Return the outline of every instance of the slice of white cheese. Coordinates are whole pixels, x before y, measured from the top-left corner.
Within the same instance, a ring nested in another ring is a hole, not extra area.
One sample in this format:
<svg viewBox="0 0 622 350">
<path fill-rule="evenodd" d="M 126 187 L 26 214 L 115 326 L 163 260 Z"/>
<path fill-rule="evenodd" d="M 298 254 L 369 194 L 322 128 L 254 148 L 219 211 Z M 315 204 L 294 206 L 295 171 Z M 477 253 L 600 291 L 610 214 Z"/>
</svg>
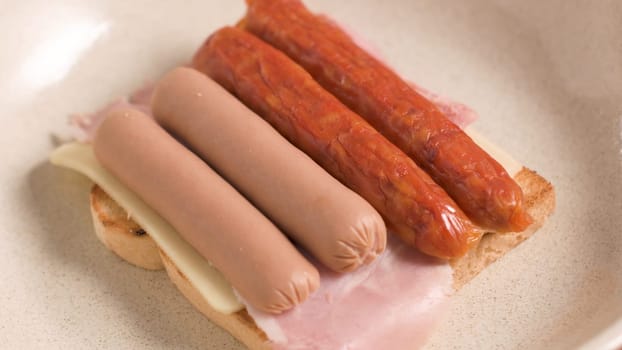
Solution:
<svg viewBox="0 0 622 350">
<path fill-rule="evenodd" d="M 517 175 L 522 169 L 523 165 L 513 158 L 507 153 L 503 150 L 496 146 L 480 134 L 475 130 L 470 127 L 468 127 L 463 130 L 472 138 L 473 141 L 489 154 L 493 158 L 504 167 L 508 174 L 513 177 Z"/>
<path fill-rule="evenodd" d="M 241 310 L 243 306 L 234 295 L 232 288 L 219 271 L 217 270 L 178 234 L 175 229 L 136 195 L 121 183 L 111 174 L 101 166 L 95 157 L 91 146 L 78 143 L 70 143 L 60 147 L 51 153 L 50 160 L 54 165 L 68 168 L 84 174 L 96 183 L 128 213 L 154 240 L 162 251 L 174 261 L 179 270 L 188 278 L 191 283 L 214 309 L 222 313 L 229 314 Z"/>
</svg>

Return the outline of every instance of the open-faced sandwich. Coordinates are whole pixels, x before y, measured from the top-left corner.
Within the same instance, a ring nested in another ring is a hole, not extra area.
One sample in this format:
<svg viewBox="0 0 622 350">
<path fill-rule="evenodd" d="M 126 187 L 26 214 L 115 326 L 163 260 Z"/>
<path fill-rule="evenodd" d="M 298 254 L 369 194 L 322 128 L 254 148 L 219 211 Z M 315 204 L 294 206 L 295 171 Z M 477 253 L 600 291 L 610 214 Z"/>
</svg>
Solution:
<svg viewBox="0 0 622 350">
<path fill-rule="evenodd" d="M 169 72 L 140 98 L 114 104 L 101 112 L 78 120 L 85 131 L 83 142 L 63 145 L 50 156 L 53 163 L 82 172 L 95 182 L 91 192 L 91 208 L 98 239 L 128 262 L 149 269 L 165 268 L 174 284 L 201 312 L 252 349 L 411 349 L 422 345 L 443 316 L 447 298 L 488 265 L 532 235 L 553 211 L 555 200 L 552 184 L 485 140 L 465 125 L 473 113 L 463 105 L 454 103 L 410 84 L 359 45 L 334 22 L 309 12 L 299 0 L 250 0 L 247 14 L 235 27 L 225 27 L 212 34 L 196 53 L 189 67 L 180 67 Z"/>
</svg>

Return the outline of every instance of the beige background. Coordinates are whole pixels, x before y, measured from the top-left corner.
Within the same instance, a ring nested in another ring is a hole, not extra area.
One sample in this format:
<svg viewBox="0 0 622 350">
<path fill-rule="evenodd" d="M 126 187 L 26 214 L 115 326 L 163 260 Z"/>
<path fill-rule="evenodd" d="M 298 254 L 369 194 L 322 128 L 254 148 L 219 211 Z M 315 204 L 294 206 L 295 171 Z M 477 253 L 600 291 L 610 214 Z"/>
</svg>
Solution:
<svg viewBox="0 0 622 350">
<path fill-rule="evenodd" d="M 485 349 L 566 348 L 580 345 L 622 315 L 622 2 L 611 0 L 590 1 L 430 0 L 308 1 L 310 7 L 326 12 L 368 38 L 403 75 L 430 89 L 472 105 L 481 115 L 477 128 L 516 157 L 551 180 L 558 190 L 558 210 L 541 232 L 486 271 L 454 297 L 451 316 L 432 339 L 429 349 Z M 115 96 L 128 92 L 180 62 L 186 61 L 204 38 L 217 27 L 235 22 L 245 10 L 241 1 L 185 1 L 183 7 L 168 1 L 26 1 L 3 6 L 0 15 L 0 105 L 2 109 L 0 187 L 0 348 L 239 349 L 239 345 L 191 308 L 163 274 L 134 269 L 103 248 L 93 234 L 87 207 L 89 181 L 73 173 L 51 167 L 45 160 L 54 143 L 53 134 L 66 134 L 65 121 L 68 113 L 93 110 Z"/>
</svg>

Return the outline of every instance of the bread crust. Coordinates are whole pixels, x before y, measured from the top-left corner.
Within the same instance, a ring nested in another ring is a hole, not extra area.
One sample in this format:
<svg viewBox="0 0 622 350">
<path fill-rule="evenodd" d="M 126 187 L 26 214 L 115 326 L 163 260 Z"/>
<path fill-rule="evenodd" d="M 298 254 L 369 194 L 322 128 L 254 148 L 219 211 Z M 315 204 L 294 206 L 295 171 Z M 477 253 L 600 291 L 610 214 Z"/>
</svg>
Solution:
<svg viewBox="0 0 622 350">
<path fill-rule="evenodd" d="M 158 252 L 158 246 L 153 240 L 138 224 L 134 222 L 123 208 L 122 208 L 98 186 L 94 185 L 91 190 L 90 197 L 90 209 L 96 235 L 101 242 L 120 257 L 130 263 L 139 267 L 150 270 L 160 270 L 165 268 Z"/>
<path fill-rule="evenodd" d="M 257 350 L 271 349 L 265 333 L 259 329 L 245 309 L 229 315 L 222 314 L 211 307 L 182 272 L 176 267 L 174 263 L 140 227 L 130 218 L 126 212 L 96 184 L 91 189 L 90 202 L 95 231 L 101 242 L 120 257 L 134 265 L 151 270 L 155 270 L 165 268 L 170 279 L 189 302 L 214 323 L 227 331 L 250 349 Z M 472 248 L 465 256 L 449 262 L 454 271 L 454 287 L 457 291 L 486 267 L 507 253 L 522 242 L 533 235 L 544 223 L 547 217 L 551 215 L 555 207 L 555 195 L 553 186 L 545 179 L 534 171 L 524 167 L 514 178 L 523 191 L 528 212 L 534 219 L 533 224 L 525 231 L 518 233 L 486 233 L 478 245 Z"/>
<path fill-rule="evenodd" d="M 212 308 L 200 294 L 188 279 L 177 267 L 174 263 L 162 250 L 158 249 L 168 275 L 171 280 L 188 301 L 211 321 L 227 331 L 250 349 L 270 349 L 267 337 L 263 331 L 259 329 L 251 317 L 245 309 L 239 311 L 229 315 L 221 313 Z"/>
<path fill-rule="evenodd" d="M 486 232 L 479 243 L 464 256 L 449 262 L 454 271 L 454 289 L 458 290 L 472 279 L 484 269 L 510 251 L 535 233 L 552 213 L 555 207 L 555 194 L 553 186 L 545 179 L 534 171 L 523 167 L 514 179 L 522 189 L 528 214 L 533 218 L 533 222 L 525 231 L 516 233 L 502 233 Z"/>
</svg>

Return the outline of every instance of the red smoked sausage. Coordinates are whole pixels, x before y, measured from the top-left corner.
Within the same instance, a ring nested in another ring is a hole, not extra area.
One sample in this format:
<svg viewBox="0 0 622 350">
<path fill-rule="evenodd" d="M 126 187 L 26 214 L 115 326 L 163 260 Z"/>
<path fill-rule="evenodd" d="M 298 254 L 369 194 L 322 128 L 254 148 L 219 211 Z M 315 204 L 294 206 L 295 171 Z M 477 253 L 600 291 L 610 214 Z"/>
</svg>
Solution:
<svg viewBox="0 0 622 350">
<path fill-rule="evenodd" d="M 404 153 L 378 133 L 375 129 L 322 88 L 309 74 L 282 53 L 249 33 L 237 28 L 223 28 L 212 35 L 194 57 L 193 66 L 211 77 L 234 94 L 334 176 L 371 203 L 385 218 L 388 224 L 403 240 L 428 254 L 444 258 L 458 257 L 466 253 L 472 243 L 480 238 L 481 233 L 443 190 Z"/>
<path fill-rule="evenodd" d="M 320 84 L 370 123 L 379 131 L 416 161 L 431 177 L 447 191 L 474 222 L 486 228 L 502 232 L 524 230 L 532 221 L 525 210 L 522 190 L 507 173 L 502 166 L 472 141 L 470 137 L 444 116 L 434 104 L 416 92 L 394 72 L 357 45 L 345 32 L 326 18 L 311 14 L 299 0 L 251 0 L 243 27 L 284 52 L 308 71 Z"/>
</svg>

